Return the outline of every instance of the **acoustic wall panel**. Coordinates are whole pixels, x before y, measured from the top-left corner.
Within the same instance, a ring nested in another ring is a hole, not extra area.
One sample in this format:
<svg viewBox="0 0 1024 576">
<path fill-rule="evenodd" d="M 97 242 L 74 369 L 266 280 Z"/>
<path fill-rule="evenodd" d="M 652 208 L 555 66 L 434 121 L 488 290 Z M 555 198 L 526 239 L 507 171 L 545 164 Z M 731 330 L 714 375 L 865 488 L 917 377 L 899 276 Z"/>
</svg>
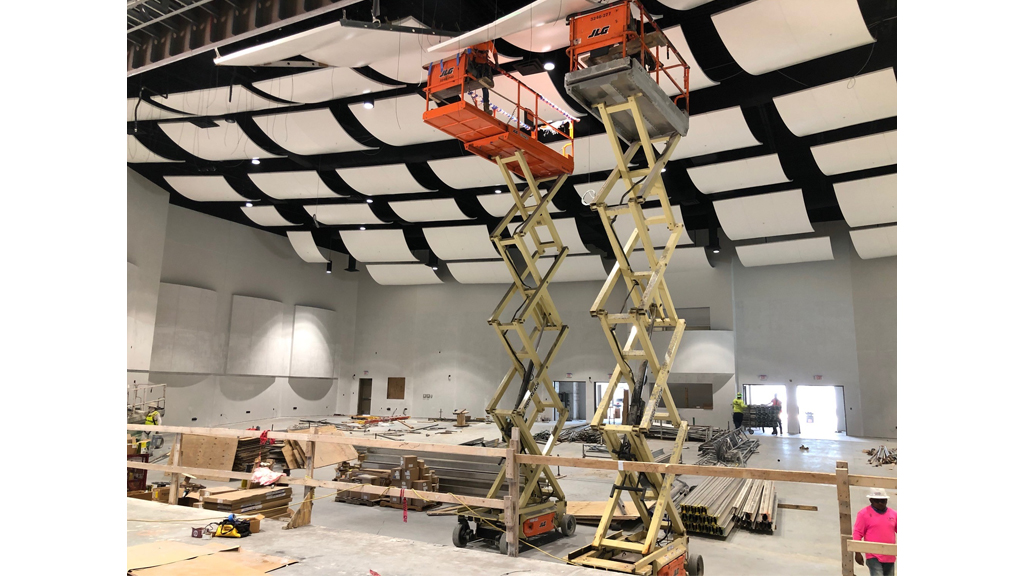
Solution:
<svg viewBox="0 0 1024 576">
<path fill-rule="evenodd" d="M 284 218 L 277 209 L 276 206 L 265 206 L 241 207 L 242 212 L 251 220 L 258 225 L 266 227 L 289 226 L 299 226 Z"/>
<path fill-rule="evenodd" d="M 304 261 L 308 263 L 318 263 L 325 264 L 329 261 L 323 255 L 318 246 L 316 245 L 311 232 L 307 231 L 287 231 L 287 236 L 293 248 L 299 257 Z"/>
<path fill-rule="evenodd" d="M 243 202 L 247 200 L 231 187 L 223 176 L 165 176 L 165 181 L 176 191 L 182 195 L 194 201 L 203 202 L 224 201 Z"/>
<path fill-rule="evenodd" d="M 691 116 L 688 133 L 677 145 L 671 157 L 672 160 L 695 157 L 730 150 L 745 148 L 760 145 L 759 141 L 754 137 L 742 113 L 741 107 L 735 107 Z"/>
<path fill-rule="evenodd" d="M 825 131 L 896 116 L 897 112 L 897 90 L 894 70 L 890 68 L 773 98 L 779 113 L 789 130 L 796 136 L 805 136 Z"/>
<path fill-rule="evenodd" d="M 447 264 L 448 270 L 457 281 L 462 284 L 508 284 L 514 281 L 504 261 L 499 261 L 475 262 L 451 262 Z"/>
<path fill-rule="evenodd" d="M 347 204 L 330 204 L 308 205 L 303 207 L 314 220 L 322 224 L 333 225 L 352 225 L 375 224 L 384 224 L 384 222 L 377 218 L 367 203 L 349 203 Z"/>
<path fill-rule="evenodd" d="M 340 196 L 332 191 L 322 180 L 314 169 L 306 171 L 270 172 L 252 173 L 248 174 L 251 181 L 262 191 L 270 197 L 281 200 L 339 198 Z"/>
<path fill-rule="evenodd" d="M 358 192 L 365 195 L 382 195 L 416 193 L 429 192 L 430 190 L 420 185 L 412 175 L 405 164 L 394 164 L 396 165 L 372 166 L 337 169 L 339 176 L 351 187 Z"/>
<path fill-rule="evenodd" d="M 801 189 L 744 197 L 714 202 L 714 207 L 722 228 L 730 239 L 735 240 L 813 232 L 806 210 Z"/>
<path fill-rule="evenodd" d="M 851 227 L 857 227 L 880 224 L 892 223 L 897 221 L 897 178 L 896 174 L 837 183 L 834 184 L 836 196 L 845 219 Z"/>
<path fill-rule="evenodd" d="M 808 262 L 834 260 L 830 238 L 826 237 L 810 238 L 788 241 L 767 243 L 736 247 L 737 256 L 745 267 L 750 267 Z"/>
<path fill-rule="evenodd" d="M 715 14 L 712 20 L 723 42 L 737 63 L 748 73 L 757 75 L 776 70 L 874 42 L 864 22 L 857 0 L 755 0 Z"/>
<path fill-rule="evenodd" d="M 442 282 L 430 267 L 422 264 L 369 264 L 366 268 L 371 277 L 380 285 L 412 285 L 441 284 Z"/>
<path fill-rule="evenodd" d="M 294 309 L 294 316 L 291 345 L 291 356 L 289 366 L 289 375 L 293 377 L 330 378 L 334 376 L 334 366 L 335 344 L 338 340 L 337 315 L 333 310 L 296 305 Z"/>
<path fill-rule="evenodd" d="M 415 262 L 416 258 L 412 255 L 402 230 L 369 230 L 363 231 L 343 230 L 339 232 L 349 254 L 361 262 Z"/>
<path fill-rule="evenodd" d="M 153 372 L 222 373 L 224 369 L 224 350 L 223 333 L 218 333 L 217 322 L 217 295 L 215 291 L 189 286 L 160 282 L 150 368 Z"/>
<path fill-rule="evenodd" d="M 388 204 L 400 218 L 408 222 L 421 222 L 466 220 L 470 219 L 459 208 L 455 200 L 450 198 L 432 199 L 397 202 L 392 201 Z"/>
<path fill-rule="evenodd" d="M 328 108 L 278 114 L 257 116 L 253 116 L 253 121 L 267 136 L 284 149 L 299 155 L 309 155 L 339 153 L 372 149 L 356 141 L 342 128 Z"/>
<path fill-rule="evenodd" d="M 239 375 L 270 376 L 287 376 L 291 344 L 291 320 L 285 312 L 285 307 L 281 302 L 238 295 L 233 295 L 229 333 L 227 361 L 227 373 Z"/>
<path fill-rule="evenodd" d="M 236 123 L 228 123 L 224 121 L 216 121 L 217 127 L 201 128 L 189 122 L 166 122 L 157 124 L 167 136 L 185 151 L 194 156 L 213 161 L 236 160 L 249 160 L 253 158 L 263 158 L 278 157 L 270 154 L 251 141 Z"/>
<path fill-rule="evenodd" d="M 317 103 L 392 89 L 396 87 L 372 80 L 349 68 L 329 67 L 308 72 L 290 75 L 254 83 L 254 87 L 272 96 L 293 102 L 304 103 Z"/>
<path fill-rule="evenodd" d="M 858 254 L 863 259 L 869 259 L 893 256 L 897 256 L 897 226 L 892 226 L 859 230 L 851 230 L 851 239 Z"/>
<path fill-rule="evenodd" d="M 424 98 L 415 94 L 391 98 L 374 100 L 374 108 L 367 109 L 362 102 L 350 104 L 350 109 L 360 123 L 365 128 L 375 137 L 385 143 L 394 146 L 403 146 L 451 139 L 447 134 L 423 122 L 422 116 L 426 109 L 426 102 Z"/>
<path fill-rule="evenodd" d="M 878 167 L 897 164 L 897 131 L 893 131 L 877 134 L 811 147 L 810 149 L 814 159 L 822 173 L 828 176 Z"/>
<path fill-rule="evenodd" d="M 471 226 L 464 226 L 429 228 L 424 228 L 423 233 L 433 253 L 440 259 L 446 261 L 492 259 L 499 256 L 490 239 L 487 225 L 473 225 Z"/>
<path fill-rule="evenodd" d="M 706 194 L 773 184 L 791 181 L 784 172 L 777 153 L 763 156 L 722 163 L 713 164 L 687 169 L 687 173 L 694 184 L 701 192 Z"/>
</svg>

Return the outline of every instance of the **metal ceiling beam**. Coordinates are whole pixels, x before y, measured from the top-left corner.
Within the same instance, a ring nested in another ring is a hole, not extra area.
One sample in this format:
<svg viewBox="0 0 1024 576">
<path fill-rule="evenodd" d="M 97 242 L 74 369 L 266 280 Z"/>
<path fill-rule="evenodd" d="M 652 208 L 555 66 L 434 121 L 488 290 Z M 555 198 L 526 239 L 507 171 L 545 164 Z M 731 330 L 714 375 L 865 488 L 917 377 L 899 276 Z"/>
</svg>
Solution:
<svg viewBox="0 0 1024 576">
<path fill-rule="evenodd" d="M 177 10 L 170 12 L 152 20 L 143 23 L 135 27 L 128 29 L 128 34 L 136 31 L 155 23 L 160 22 L 166 19 L 174 16 L 212 1 L 214 0 L 200 0 L 197 2 L 186 6 Z M 160 13 L 159 11 L 150 7 L 150 9 Z"/>
</svg>

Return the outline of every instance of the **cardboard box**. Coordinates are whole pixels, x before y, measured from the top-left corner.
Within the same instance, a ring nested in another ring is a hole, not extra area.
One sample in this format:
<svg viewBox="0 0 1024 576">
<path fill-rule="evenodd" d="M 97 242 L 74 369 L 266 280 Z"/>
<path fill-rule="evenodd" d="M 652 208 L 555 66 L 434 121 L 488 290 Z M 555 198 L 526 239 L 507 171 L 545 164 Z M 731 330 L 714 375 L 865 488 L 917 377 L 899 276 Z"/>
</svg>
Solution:
<svg viewBox="0 0 1024 576">
<path fill-rule="evenodd" d="M 237 489 L 233 487 L 228 486 L 224 487 L 217 487 L 207 488 L 200 490 L 200 496 L 204 499 L 219 495 L 224 494 L 231 492 L 235 492 Z"/>
<path fill-rule="evenodd" d="M 163 486 L 161 487 L 157 487 L 153 489 L 153 495 L 152 500 L 160 502 L 167 503 L 169 500 L 170 486 Z"/>
<path fill-rule="evenodd" d="M 151 491 L 141 490 L 135 491 L 128 491 L 126 495 L 130 498 L 134 498 L 142 500 L 151 501 L 153 498 L 153 494 Z"/>
<path fill-rule="evenodd" d="M 261 523 L 261 520 L 265 518 L 265 516 L 261 514 L 256 515 L 251 517 L 244 517 L 240 519 L 249 521 L 250 528 L 250 532 L 254 534 L 259 532 Z"/>
<path fill-rule="evenodd" d="M 401 505 L 402 501 L 401 497 L 399 496 L 391 496 L 390 499 L 391 504 L 400 505 Z"/>
<path fill-rule="evenodd" d="M 407 455 L 402 457 L 402 468 L 416 468 L 418 460 L 416 456 Z"/>
<path fill-rule="evenodd" d="M 414 481 L 420 479 L 419 474 L 419 468 L 410 468 L 405 470 L 404 470 L 402 478 L 405 481 Z"/>
<path fill-rule="evenodd" d="M 390 478 L 393 480 L 401 480 L 403 477 L 403 472 L 404 472 L 403 468 L 397 468 L 393 469 Z"/>
<path fill-rule="evenodd" d="M 412 488 L 419 491 L 429 491 L 430 484 L 430 480 L 417 480 L 412 482 Z"/>
</svg>

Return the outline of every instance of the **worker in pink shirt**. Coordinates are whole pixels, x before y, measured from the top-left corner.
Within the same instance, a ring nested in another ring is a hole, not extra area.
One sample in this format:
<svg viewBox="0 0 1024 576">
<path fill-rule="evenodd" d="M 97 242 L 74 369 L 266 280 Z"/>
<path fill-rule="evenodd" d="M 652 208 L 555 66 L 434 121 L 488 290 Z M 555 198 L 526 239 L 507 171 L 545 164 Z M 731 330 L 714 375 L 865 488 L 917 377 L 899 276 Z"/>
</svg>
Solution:
<svg viewBox="0 0 1024 576">
<path fill-rule="evenodd" d="M 884 489 L 873 489 L 868 496 L 871 505 L 862 509 L 858 512 L 852 535 L 853 540 L 862 540 L 872 542 L 896 544 L 897 514 L 895 510 L 887 507 L 888 495 Z M 896 557 L 892 555 L 883 555 L 868 553 L 866 562 L 871 576 L 893 576 Z M 854 557 L 858 565 L 865 565 L 865 560 L 861 553 L 857 552 Z"/>
</svg>

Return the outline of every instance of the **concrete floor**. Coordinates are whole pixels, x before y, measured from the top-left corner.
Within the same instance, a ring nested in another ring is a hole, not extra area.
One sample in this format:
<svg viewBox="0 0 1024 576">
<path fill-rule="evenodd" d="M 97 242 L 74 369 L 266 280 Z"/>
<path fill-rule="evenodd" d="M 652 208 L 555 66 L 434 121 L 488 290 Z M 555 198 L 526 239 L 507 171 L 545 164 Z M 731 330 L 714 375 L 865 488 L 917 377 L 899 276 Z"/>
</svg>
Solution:
<svg viewBox="0 0 1024 576">
<path fill-rule="evenodd" d="M 691 537 L 691 549 L 704 557 L 707 574 L 714 576 L 739 575 L 815 575 L 839 572 L 839 521 L 835 487 L 826 485 L 782 483 L 777 485 L 780 502 L 818 506 L 818 511 L 779 510 L 778 530 L 771 536 L 737 529 L 725 540 L 695 536 Z M 867 464 L 867 456 L 862 450 L 884 444 L 891 449 L 897 447 L 895 440 L 849 438 L 817 439 L 773 435 L 754 434 L 761 442 L 759 450 L 748 462 L 748 467 L 811 471 L 834 472 L 836 460 L 849 462 L 850 473 L 896 477 L 895 466 L 874 467 Z M 318 501 L 313 510 L 312 518 L 319 539 L 320 528 L 349 531 L 442 546 L 452 552 L 451 534 L 456 521 L 453 517 L 431 517 L 423 513 L 410 512 L 408 524 L 403 522 L 401 510 L 336 503 L 329 497 Z M 560 483 L 569 500 L 605 500 L 615 473 L 607 471 L 562 468 Z M 595 527 L 580 525 L 572 538 L 555 539 L 542 544 L 543 551 L 524 547 L 520 557 L 554 563 L 569 552 L 591 542 Z M 495 426 L 481 423 L 448 435 L 405 435 L 405 441 L 457 444 L 472 438 L 493 438 L 499 434 Z M 852 491 L 854 512 L 867 505 L 867 489 L 854 487 Z M 558 445 L 553 453 L 565 456 L 581 456 L 581 444 Z M 499 558 L 496 548 L 483 542 L 470 543 L 467 549 Z M 265 427 L 284 428 L 298 419 L 278 419 L 259 423 Z M 683 463 L 692 463 L 697 459 L 696 444 L 684 448 Z M 333 480 L 333 467 L 325 467 L 314 472 L 317 479 Z M 671 446 L 669 441 L 651 440 L 652 449 Z M 689 485 L 699 484 L 701 477 L 683 477 Z M 897 496 L 892 492 L 890 505 L 898 510 Z M 867 574 L 866 568 L 858 566 L 855 574 Z M 295 500 L 301 500 L 302 491 L 296 489 Z M 808 446 L 810 451 L 798 450 L 801 444 Z M 292 533 L 315 532 L 306 528 Z M 318 489 L 317 496 L 327 495 L 326 491 Z M 209 486 L 222 483 L 202 481 Z M 337 422 L 341 418 L 326 418 Z"/>
</svg>

